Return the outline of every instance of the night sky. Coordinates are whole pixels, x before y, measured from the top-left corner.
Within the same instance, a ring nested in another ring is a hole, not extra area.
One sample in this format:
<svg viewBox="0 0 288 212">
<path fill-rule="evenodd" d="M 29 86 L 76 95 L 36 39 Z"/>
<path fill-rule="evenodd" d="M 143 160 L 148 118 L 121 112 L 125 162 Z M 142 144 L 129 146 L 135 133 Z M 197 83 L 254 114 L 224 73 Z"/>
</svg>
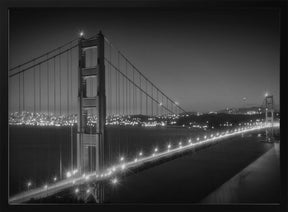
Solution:
<svg viewBox="0 0 288 212">
<path fill-rule="evenodd" d="M 36 9 L 32 10 L 19 9 L 10 11 L 10 66 L 13 67 L 57 47 L 62 44 L 77 37 L 79 32 L 83 30 L 87 36 L 96 35 L 99 30 L 133 62 L 141 71 L 145 75 L 169 96 L 177 101 L 187 111 L 197 111 L 204 112 L 222 109 L 228 107 L 242 107 L 262 104 L 266 90 L 273 94 L 276 105 L 279 105 L 279 63 L 280 45 L 279 14 L 277 10 L 263 9 L 217 9 L 213 10 L 153 9 L 67 9 L 57 10 L 53 9 L 47 10 Z M 243 97 L 247 99 L 244 104 Z"/>
</svg>

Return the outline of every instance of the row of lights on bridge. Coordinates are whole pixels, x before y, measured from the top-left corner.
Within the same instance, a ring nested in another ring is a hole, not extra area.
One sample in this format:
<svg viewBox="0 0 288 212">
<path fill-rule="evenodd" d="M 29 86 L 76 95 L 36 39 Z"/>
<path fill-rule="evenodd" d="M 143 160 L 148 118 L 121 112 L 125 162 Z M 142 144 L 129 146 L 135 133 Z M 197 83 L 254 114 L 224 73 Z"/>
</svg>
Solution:
<svg viewBox="0 0 288 212">
<path fill-rule="evenodd" d="M 214 138 L 216 136 L 217 138 L 220 134 L 218 131 L 216 134 L 212 134 L 211 133 L 210 138 Z M 152 153 L 152 156 L 156 156 L 154 155 L 159 151 L 158 147 L 155 147 L 154 149 L 154 153 Z M 241 129 L 243 130 L 244 128 L 238 128 L 240 129 L 236 129 L 232 131 L 230 131 L 231 133 L 234 132 L 240 131 Z M 120 157 L 119 161 L 122 162 L 123 162 L 125 158 L 124 157 L 123 155 L 122 157 Z M 167 147 L 168 150 L 172 149 L 171 148 L 171 144 L 168 144 Z M 192 143 L 192 139 L 188 139 L 188 144 L 191 144 Z M 182 146 L 182 142 L 179 142 L 178 144 L 181 149 Z M 143 156 L 143 152 L 141 152 L 143 151 L 139 152 L 139 156 Z M 199 141 L 200 141 L 200 137 L 198 137 L 194 140 Z M 206 139 L 209 137 L 206 135 L 204 135 L 203 138 Z M 138 158 L 136 158 L 135 157 L 134 162 L 137 162 L 138 160 Z M 224 132 L 227 134 L 230 132 L 228 131 Z M 249 123 L 250 126 L 253 124 Z"/>
</svg>

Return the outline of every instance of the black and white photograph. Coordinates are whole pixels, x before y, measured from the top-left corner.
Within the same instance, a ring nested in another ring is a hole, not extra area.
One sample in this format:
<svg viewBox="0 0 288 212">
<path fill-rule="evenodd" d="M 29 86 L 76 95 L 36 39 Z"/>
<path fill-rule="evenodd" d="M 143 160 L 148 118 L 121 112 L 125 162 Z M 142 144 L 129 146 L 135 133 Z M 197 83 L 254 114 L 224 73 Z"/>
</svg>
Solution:
<svg viewBox="0 0 288 212">
<path fill-rule="evenodd" d="M 281 204 L 280 146 L 285 140 L 280 139 L 280 61 L 281 13 L 279 8 L 269 7 L 192 7 L 186 7 L 38 7 L 20 7 L 10 8 L 8 14 L 8 71 L 7 78 L 8 138 L 0 142 L 7 142 L 8 182 L 8 205 L 58 205 L 171 204 L 225 205 L 230 204 Z"/>
</svg>

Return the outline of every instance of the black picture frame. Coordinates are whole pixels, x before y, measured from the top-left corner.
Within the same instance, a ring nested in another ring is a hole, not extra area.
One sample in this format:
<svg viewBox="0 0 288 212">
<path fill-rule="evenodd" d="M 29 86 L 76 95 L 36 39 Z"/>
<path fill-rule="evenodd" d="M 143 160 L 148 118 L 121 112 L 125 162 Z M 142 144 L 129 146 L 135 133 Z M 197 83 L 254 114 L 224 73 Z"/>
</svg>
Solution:
<svg viewBox="0 0 288 212">
<path fill-rule="evenodd" d="M 1 202 L 0 211 L 48 211 L 55 210 L 59 211 L 68 210 L 79 211 L 77 210 L 124 211 L 213 211 L 217 210 L 222 211 L 288 211 L 287 200 L 287 142 L 287 104 L 285 100 L 287 96 L 286 88 L 287 80 L 287 31 L 287 1 L 271 0 L 237 1 L 219 1 L 208 0 L 200 1 L 178 1 L 174 0 L 166 1 L 157 0 L 153 1 L 147 1 L 143 0 L 131 1 L 116 0 L 112 1 L 66 0 L 51 1 L 47 0 L 21 0 L 11 1 L 1 1 L 1 46 L 0 50 L 1 68 L 1 124 L 1 169 L 0 174 L 1 184 Z M 149 8 L 160 7 L 181 7 L 185 8 L 218 7 L 233 8 L 237 7 L 266 8 L 278 8 L 280 11 L 281 23 L 280 76 L 280 94 L 281 120 L 280 124 L 281 138 L 280 158 L 281 162 L 281 183 L 282 187 L 281 194 L 281 201 L 280 205 L 271 204 L 231 205 L 179 205 L 149 204 L 144 205 L 138 204 L 132 205 L 101 205 L 97 206 L 91 205 L 54 205 L 50 206 L 44 205 L 23 205 L 19 206 L 15 205 L 12 206 L 8 204 L 7 194 L 8 184 L 7 171 L 8 173 L 8 165 L 7 161 L 8 155 L 8 145 L 6 141 L 8 140 L 8 73 L 8 60 L 9 46 L 8 42 L 9 32 L 9 10 L 13 8 L 32 8 L 60 8 L 67 7 L 71 8 L 90 7 L 106 7 L 110 8 L 141 7 Z"/>
</svg>

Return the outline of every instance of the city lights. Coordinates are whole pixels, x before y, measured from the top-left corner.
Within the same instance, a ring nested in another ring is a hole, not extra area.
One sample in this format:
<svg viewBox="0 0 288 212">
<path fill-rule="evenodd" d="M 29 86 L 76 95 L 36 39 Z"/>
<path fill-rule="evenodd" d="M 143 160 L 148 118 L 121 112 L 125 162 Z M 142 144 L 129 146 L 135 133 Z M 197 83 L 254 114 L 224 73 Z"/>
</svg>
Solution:
<svg viewBox="0 0 288 212">
<path fill-rule="evenodd" d="M 61 115 L 61 116 L 56 114 L 43 112 L 38 112 L 34 113 L 32 112 L 25 111 L 21 112 L 14 112 L 9 114 L 9 125 L 18 125 L 37 126 L 41 127 L 50 126 L 60 127 L 63 126 L 73 126 L 77 124 L 77 114 Z M 106 121 L 106 125 L 132 126 L 157 127 L 161 126 L 162 127 L 166 126 L 168 122 L 173 125 L 176 124 L 176 120 L 181 116 L 179 115 L 167 115 L 152 117 L 147 120 L 143 120 L 139 117 L 134 117 L 127 115 L 126 116 L 120 115 L 112 115 L 107 117 Z M 97 123 L 97 116 L 95 115 L 88 114 L 87 119 L 87 125 L 91 127 L 95 127 Z"/>
<path fill-rule="evenodd" d="M 66 115 L 64 114 L 60 116 L 52 113 L 48 113 L 44 112 L 40 113 L 36 112 L 36 113 L 24 111 L 22 112 L 14 112 L 9 114 L 9 125 L 16 125 L 39 126 L 39 127 L 52 126 L 58 127 L 65 126 L 73 126 L 77 124 L 77 114 L 72 114 Z M 129 126 L 159 127 L 164 127 L 168 125 L 177 125 L 177 121 L 180 117 L 184 117 L 186 115 L 180 115 L 170 114 L 160 116 L 150 117 L 146 120 L 139 117 L 135 117 L 127 115 L 111 115 L 106 118 L 106 125 Z M 206 121 L 206 124 L 202 124 L 194 122 L 191 122 L 187 124 L 183 124 L 182 127 L 195 128 L 199 128 L 205 130 L 205 131 L 209 129 L 208 125 L 209 121 Z M 95 127 L 97 123 L 97 116 L 95 115 L 88 114 L 87 119 L 87 125 L 91 127 Z M 218 125 L 224 127 L 241 126 L 243 123 L 237 123 L 225 122 L 225 123 Z M 245 123 L 242 125 L 250 125 L 252 124 Z M 210 126 L 211 129 L 214 129 L 214 126 Z"/>
</svg>

